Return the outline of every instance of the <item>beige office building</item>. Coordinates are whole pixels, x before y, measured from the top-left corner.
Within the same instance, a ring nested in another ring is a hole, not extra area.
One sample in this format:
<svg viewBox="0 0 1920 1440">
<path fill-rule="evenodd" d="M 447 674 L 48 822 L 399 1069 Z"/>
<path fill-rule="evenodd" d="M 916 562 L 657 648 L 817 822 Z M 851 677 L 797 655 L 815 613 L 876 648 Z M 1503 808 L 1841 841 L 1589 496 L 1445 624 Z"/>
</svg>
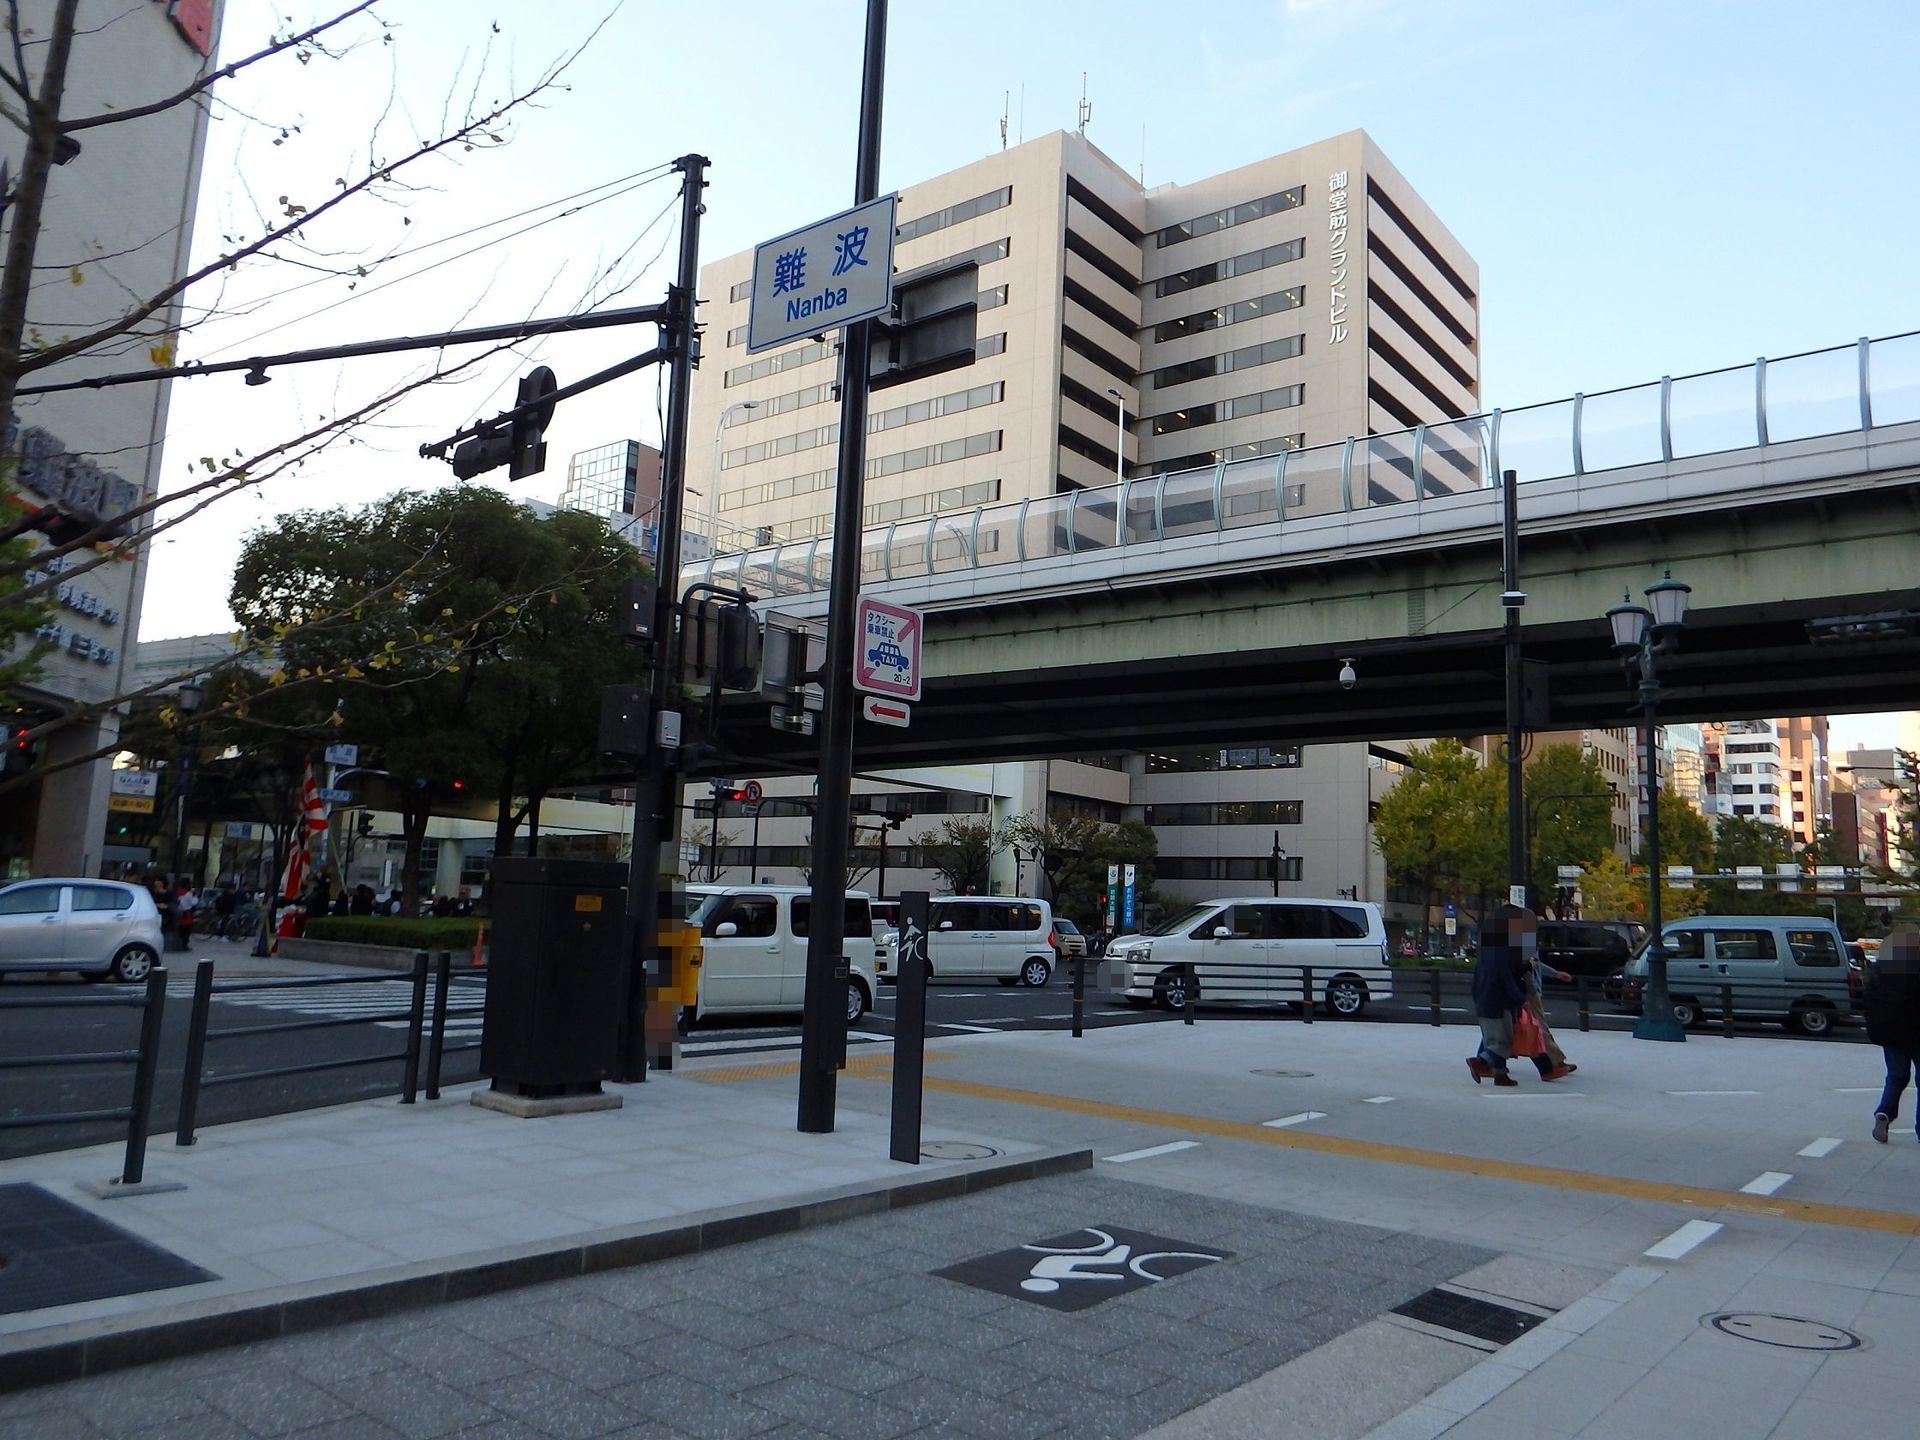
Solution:
<svg viewBox="0 0 1920 1440">
<path fill-rule="evenodd" d="M 1476 411 L 1479 403 L 1477 265 L 1363 131 L 1352 131 L 1223 174 L 1148 190 L 1080 135 L 1058 131 L 900 191 L 894 266 L 903 279 L 969 259 L 978 263 L 978 340 L 972 365 L 873 393 L 863 502 L 866 527 L 1081 488 L 1313 445 Z M 1203 896 L 1264 882 L 1278 822 L 1293 892 L 1384 898 L 1364 834 L 1369 787 L 1365 746 L 1318 747 L 1283 765 L 1258 749 L 1130 762 L 1126 805 L 1098 799 L 1103 812 L 1160 818 L 1162 891 Z M 752 356 L 746 351 L 751 254 L 716 259 L 701 275 L 708 337 L 691 413 L 689 484 L 718 496 L 720 532 L 756 532 L 784 542 L 830 531 L 838 428 L 836 333 Z M 1070 777 L 1088 767 L 1054 765 L 1037 784 L 1051 805 L 1073 802 Z M 1009 799 L 1013 810 L 1037 810 L 1040 792 Z"/>
</svg>

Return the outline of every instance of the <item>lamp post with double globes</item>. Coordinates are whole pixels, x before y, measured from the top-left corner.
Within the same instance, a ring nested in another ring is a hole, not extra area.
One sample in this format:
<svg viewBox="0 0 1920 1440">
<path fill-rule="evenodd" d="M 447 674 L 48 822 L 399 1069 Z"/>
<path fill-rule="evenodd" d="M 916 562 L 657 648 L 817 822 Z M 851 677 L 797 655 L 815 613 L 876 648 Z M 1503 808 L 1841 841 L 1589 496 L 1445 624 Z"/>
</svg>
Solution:
<svg viewBox="0 0 1920 1440">
<path fill-rule="evenodd" d="M 1625 595 L 1622 604 L 1606 611 L 1615 651 L 1638 686 L 1641 738 L 1647 801 L 1647 860 L 1649 875 L 1647 978 L 1640 1017 L 1633 1032 L 1636 1039 L 1684 1042 L 1686 1029 L 1675 1019 L 1667 982 L 1667 958 L 1663 935 L 1658 803 L 1659 787 L 1656 741 L 1658 703 L 1661 695 L 1657 671 L 1657 657 L 1674 649 L 1685 622 L 1690 586 L 1673 579 L 1670 572 L 1644 592 L 1649 606 L 1636 605 Z"/>
</svg>

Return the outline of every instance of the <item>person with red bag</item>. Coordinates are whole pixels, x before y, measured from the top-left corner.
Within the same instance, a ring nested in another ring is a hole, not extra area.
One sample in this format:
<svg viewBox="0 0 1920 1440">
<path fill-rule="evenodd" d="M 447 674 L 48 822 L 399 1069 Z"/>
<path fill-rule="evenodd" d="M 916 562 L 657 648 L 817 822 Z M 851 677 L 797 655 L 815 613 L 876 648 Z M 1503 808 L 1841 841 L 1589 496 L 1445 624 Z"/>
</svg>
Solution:
<svg viewBox="0 0 1920 1440">
<path fill-rule="evenodd" d="M 1498 1087 L 1515 1087 L 1519 1083 L 1508 1074 L 1507 1059 L 1515 1050 L 1515 1019 L 1526 1006 L 1526 976 L 1536 938 L 1535 916 L 1526 908 L 1506 905 L 1495 911 L 1484 930 L 1472 977 L 1472 994 L 1482 1036 L 1480 1049 L 1465 1062 L 1476 1085 L 1491 1076 Z"/>
<path fill-rule="evenodd" d="M 1567 1059 L 1554 1037 L 1544 1013 L 1543 998 L 1543 981 L 1549 975 L 1563 983 L 1571 981 L 1570 973 L 1555 969 L 1536 953 L 1528 969 L 1525 1005 L 1519 1017 L 1521 1025 L 1516 1028 L 1515 1054 L 1531 1057 L 1543 1081 L 1554 1081 L 1573 1073 L 1579 1068 Z M 1520 1026 L 1528 1030 L 1526 1046 L 1521 1045 Z"/>
</svg>

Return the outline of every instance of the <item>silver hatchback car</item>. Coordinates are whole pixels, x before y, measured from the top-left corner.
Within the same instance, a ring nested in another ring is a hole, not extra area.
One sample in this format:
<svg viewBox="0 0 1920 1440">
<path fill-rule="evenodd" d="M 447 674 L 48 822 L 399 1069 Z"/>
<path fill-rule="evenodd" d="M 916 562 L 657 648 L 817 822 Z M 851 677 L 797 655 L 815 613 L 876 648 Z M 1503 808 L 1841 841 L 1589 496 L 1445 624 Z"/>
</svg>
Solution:
<svg viewBox="0 0 1920 1440">
<path fill-rule="evenodd" d="M 141 886 L 117 881 L 51 877 L 16 882 L 0 889 L 0 974 L 21 971 L 78 971 L 92 978 L 111 978 L 126 982 L 143 982 L 158 960 L 162 947 L 161 917 L 150 893 Z"/>
</svg>

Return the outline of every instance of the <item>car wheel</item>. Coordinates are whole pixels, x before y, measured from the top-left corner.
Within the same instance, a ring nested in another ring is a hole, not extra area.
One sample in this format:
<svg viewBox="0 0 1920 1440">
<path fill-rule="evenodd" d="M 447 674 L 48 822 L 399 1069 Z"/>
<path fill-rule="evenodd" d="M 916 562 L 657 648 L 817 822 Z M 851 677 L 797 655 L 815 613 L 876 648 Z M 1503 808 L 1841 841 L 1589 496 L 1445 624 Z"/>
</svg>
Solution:
<svg viewBox="0 0 1920 1440">
<path fill-rule="evenodd" d="M 1197 1001 L 1197 985 L 1193 995 L 1189 995 L 1186 971 L 1180 968 L 1170 968 L 1157 978 L 1155 988 L 1157 1002 L 1164 1008 L 1176 1012 L 1184 1009 L 1190 1003 Z"/>
<path fill-rule="evenodd" d="M 1832 1011 L 1825 1005 L 1817 1002 L 1807 1002 L 1796 1007 L 1791 1014 L 1792 1023 L 1804 1034 L 1810 1036 L 1823 1036 L 1831 1033 L 1834 1023 Z"/>
<path fill-rule="evenodd" d="M 1324 1008 L 1330 1018 L 1357 1018 L 1364 1011 L 1368 997 L 1365 985 L 1355 977 L 1340 977 L 1330 982 L 1325 993 Z"/>
<path fill-rule="evenodd" d="M 1030 957 L 1023 965 L 1020 977 L 1021 983 L 1029 988 L 1040 988 L 1045 986 L 1051 977 L 1052 967 L 1047 961 L 1039 957 Z"/>
<path fill-rule="evenodd" d="M 1684 1028 L 1693 1028 L 1699 1021 L 1700 1015 L 1697 1003 L 1689 997 L 1673 997 L 1671 1003 L 1674 1019 Z"/>
<path fill-rule="evenodd" d="M 850 978 L 847 989 L 846 1011 L 848 1024 L 858 1023 L 867 1011 L 871 1002 L 865 982 L 858 977 Z"/>
<path fill-rule="evenodd" d="M 145 946 L 136 945 L 125 948 L 114 957 L 109 972 L 115 980 L 125 983 L 143 983 L 156 963 L 156 958 L 153 952 Z"/>
</svg>

